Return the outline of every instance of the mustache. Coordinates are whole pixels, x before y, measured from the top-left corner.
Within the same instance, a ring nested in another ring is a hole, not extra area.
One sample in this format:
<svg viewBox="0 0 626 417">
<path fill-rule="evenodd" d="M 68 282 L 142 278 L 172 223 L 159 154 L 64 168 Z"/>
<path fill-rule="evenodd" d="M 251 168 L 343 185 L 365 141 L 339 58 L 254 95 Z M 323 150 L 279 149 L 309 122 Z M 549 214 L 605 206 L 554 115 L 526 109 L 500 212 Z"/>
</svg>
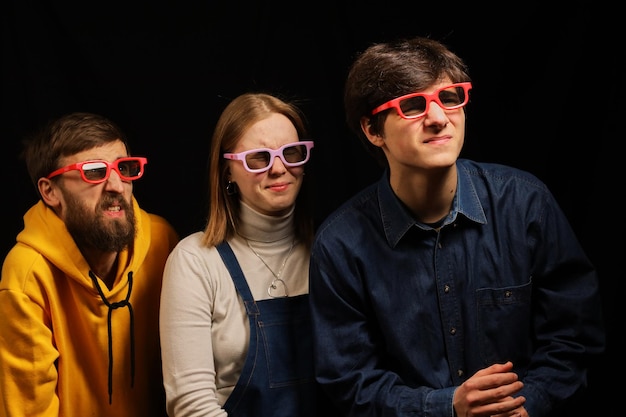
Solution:
<svg viewBox="0 0 626 417">
<path fill-rule="evenodd" d="M 102 197 L 99 206 L 100 209 L 105 210 L 109 207 L 119 205 L 122 210 L 126 211 L 130 210 L 130 203 L 123 198 L 118 195 L 114 194 L 107 194 Z"/>
</svg>

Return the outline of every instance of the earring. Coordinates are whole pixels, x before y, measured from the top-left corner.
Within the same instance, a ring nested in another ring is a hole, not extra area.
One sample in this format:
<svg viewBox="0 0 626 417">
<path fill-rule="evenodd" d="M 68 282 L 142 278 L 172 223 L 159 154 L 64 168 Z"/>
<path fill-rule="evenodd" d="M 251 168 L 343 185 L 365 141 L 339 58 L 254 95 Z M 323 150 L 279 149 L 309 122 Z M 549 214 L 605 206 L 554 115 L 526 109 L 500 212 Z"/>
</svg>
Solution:
<svg viewBox="0 0 626 417">
<path fill-rule="evenodd" d="M 226 194 L 229 195 L 233 195 L 237 194 L 237 187 L 236 183 L 229 180 L 226 186 Z"/>
</svg>

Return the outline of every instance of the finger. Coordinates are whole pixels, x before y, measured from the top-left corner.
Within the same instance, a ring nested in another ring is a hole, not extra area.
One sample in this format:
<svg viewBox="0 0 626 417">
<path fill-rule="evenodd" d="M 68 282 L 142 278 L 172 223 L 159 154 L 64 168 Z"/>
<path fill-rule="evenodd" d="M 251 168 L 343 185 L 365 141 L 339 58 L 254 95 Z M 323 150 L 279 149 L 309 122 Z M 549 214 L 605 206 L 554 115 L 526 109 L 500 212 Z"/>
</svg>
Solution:
<svg viewBox="0 0 626 417">
<path fill-rule="evenodd" d="M 513 365 L 511 361 L 506 362 L 501 364 L 494 364 L 480 370 L 473 375 L 487 375 L 497 373 L 509 372 L 513 369 Z"/>
</svg>

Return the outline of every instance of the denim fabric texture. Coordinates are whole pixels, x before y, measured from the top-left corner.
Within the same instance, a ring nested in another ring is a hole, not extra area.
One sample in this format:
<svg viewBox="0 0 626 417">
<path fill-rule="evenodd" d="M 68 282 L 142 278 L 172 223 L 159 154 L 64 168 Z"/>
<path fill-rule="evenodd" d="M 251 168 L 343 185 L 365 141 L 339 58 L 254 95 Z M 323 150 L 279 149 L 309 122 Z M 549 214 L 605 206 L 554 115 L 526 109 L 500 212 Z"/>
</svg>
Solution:
<svg viewBox="0 0 626 417">
<path fill-rule="evenodd" d="M 316 378 L 350 415 L 453 416 L 452 399 L 455 388 L 482 367 L 511 360 L 524 385 L 525 406 L 531 416 L 543 416 L 585 384 L 587 360 L 603 351 L 604 339 L 597 276 L 568 221 L 551 192 L 535 175 L 510 167 L 458 159 L 458 186 L 451 211 L 438 230 L 418 222 L 391 190 L 387 174 L 342 205 L 319 226 L 311 257 L 310 294 L 315 338 Z"/>
<path fill-rule="evenodd" d="M 244 302 L 250 323 L 250 341 L 248 354 L 238 382 L 224 406 L 230 417 L 296 417 L 316 417 L 315 386 L 313 376 L 311 330 L 307 294 L 297 296 L 255 301 L 237 260 L 228 243 L 223 242 L 217 247 Z"/>
</svg>

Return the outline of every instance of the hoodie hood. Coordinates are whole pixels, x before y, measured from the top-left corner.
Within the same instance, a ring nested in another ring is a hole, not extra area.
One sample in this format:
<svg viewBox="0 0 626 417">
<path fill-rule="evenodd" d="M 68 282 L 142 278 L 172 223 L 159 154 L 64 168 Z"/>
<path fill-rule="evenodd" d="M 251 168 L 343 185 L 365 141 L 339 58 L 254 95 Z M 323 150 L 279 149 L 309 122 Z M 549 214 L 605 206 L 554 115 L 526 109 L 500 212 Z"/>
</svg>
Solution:
<svg viewBox="0 0 626 417">
<path fill-rule="evenodd" d="M 24 229 L 17 235 L 17 242 L 32 248 L 66 275 L 70 279 L 91 290 L 95 293 L 97 292 L 89 275 L 90 268 L 66 227 L 64 223 L 51 208 L 48 207 L 40 200 L 24 216 Z M 118 298 L 120 291 L 126 292 L 127 278 L 128 272 L 136 270 L 138 265 L 141 265 L 147 253 L 150 243 L 149 219 L 146 218 L 147 214 L 139 208 L 137 201 L 132 197 L 132 203 L 135 214 L 137 235 L 132 249 L 126 249 L 118 254 L 118 270 L 116 274 L 116 280 L 111 290 L 106 293 L 108 298 Z"/>
</svg>

